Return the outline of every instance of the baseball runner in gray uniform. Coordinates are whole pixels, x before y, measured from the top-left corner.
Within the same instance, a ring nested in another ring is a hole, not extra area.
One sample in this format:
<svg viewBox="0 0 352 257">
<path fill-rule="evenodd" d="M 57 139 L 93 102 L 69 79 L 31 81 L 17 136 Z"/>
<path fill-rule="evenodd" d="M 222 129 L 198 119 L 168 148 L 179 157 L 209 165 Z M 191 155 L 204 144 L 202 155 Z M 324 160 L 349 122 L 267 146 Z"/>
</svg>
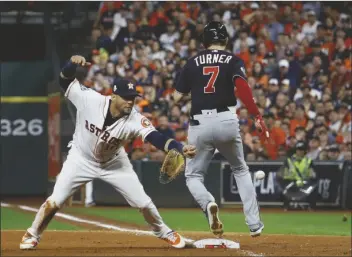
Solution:
<svg viewBox="0 0 352 257">
<path fill-rule="evenodd" d="M 246 79 L 243 61 L 225 50 L 228 40 L 228 35 L 225 27 L 222 23 L 213 21 L 205 26 L 203 34 L 203 44 L 206 49 L 189 59 L 178 76 L 173 97 L 176 102 L 182 99 L 183 95 L 191 93 L 192 97 L 191 104 L 190 124 L 188 132 L 188 140 L 190 144 L 195 145 L 198 150 L 197 156 L 193 160 L 187 159 L 185 175 L 188 188 L 195 199 L 206 215 L 212 232 L 220 238 L 223 233 L 223 225 L 218 217 L 219 209 L 213 196 L 209 193 L 204 185 L 204 177 L 215 150 L 217 148 L 230 164 L 235 174 L 235 178 L 244 207 L 245 220 L 250 230 L 250 235 L 254 237 L 260 235 L 264 227 L 260 219 L 259 208 L 249 169 L 244 159 L 242 140 L 239 131 L 238 120 L 235 109 L 237 96 L 255 118 L 255 124 L 261 136 L 269 138 L 269 133 L 254 101 L 252 93 Z"/>
</svg>

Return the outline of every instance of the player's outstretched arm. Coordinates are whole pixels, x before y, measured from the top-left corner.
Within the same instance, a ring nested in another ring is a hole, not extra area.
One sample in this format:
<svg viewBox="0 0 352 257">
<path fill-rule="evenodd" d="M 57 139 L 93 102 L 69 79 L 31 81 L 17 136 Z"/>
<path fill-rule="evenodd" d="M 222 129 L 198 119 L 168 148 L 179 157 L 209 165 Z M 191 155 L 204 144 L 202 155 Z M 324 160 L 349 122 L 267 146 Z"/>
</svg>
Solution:
<svg viewBox="0 0 352 257">
<path fill-rule="evenodd" d="M 75 73 L 78 66 L 82 66 L 83 67 L 91 65 L 89 64 L 91 63 L 87 62 L 83 56 L 75 55 L 70 58 L 70 59 L 65 65 L 62 69 L 60 75 L 59 82 L 61 87 L 66 91 L 71 82 L 74 80 Z"/>
<path fill-rule="evenodd" d="M 249 113 L 255 116 L 255 125 L 258 130 L 261 134 L 267 138 L 269 138 L 269 134 L 268 130 L 260 113 L 256 104 L 255 104 L 253 95 L 249 85 L 248 84 L 246 80 L 241 77 L 236 77 L 234 82 L 235 84 L 235 93 L 237 96 L 246 107 L 247 108 Z"/>
<path fill-rule="evenodd" d="M 168 138 L 159 132 L 157 131 L 153 131 L 146 136 L 146 140 L 156 147 L 157 148 L 166 152 L 170 151 L 171 149 L 175 149 L 180 152 L 184 154 L 186 158 L 192 158 L 195 156 L 196 152 L 196 147 L 192 145 L 183 145 L 175 140 L 170 138 Z"/>
</svg>

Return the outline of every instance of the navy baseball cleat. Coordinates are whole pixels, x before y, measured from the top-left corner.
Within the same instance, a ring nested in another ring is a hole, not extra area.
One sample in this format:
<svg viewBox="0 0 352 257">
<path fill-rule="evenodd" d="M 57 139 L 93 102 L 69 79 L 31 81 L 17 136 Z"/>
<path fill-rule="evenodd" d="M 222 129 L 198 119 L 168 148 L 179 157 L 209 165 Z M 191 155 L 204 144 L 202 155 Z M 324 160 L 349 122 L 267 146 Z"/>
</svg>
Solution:
<svg viewBox="0 0 352 257">
<path fill-rule="evenodd" d="M 214 202 L 209 202 L 206 208 L 206 212 L 205 213 L 208 220 L 209 225 L 210 229 L 215 236 L 220 237 L 222 236 L 223 232 L 223 225 L 218 216 L 219 210 L 218 205 Z"/>
<path fill-rule="evenodd" d="M 260 236 L 262 231 L 263 231 L 264 227 L 264 224 L 262 223 L 260 223 L 259 227 L 256 229 L 250 229 L 250 234 L 252 237 L 256 237 Z"/>
</svg>

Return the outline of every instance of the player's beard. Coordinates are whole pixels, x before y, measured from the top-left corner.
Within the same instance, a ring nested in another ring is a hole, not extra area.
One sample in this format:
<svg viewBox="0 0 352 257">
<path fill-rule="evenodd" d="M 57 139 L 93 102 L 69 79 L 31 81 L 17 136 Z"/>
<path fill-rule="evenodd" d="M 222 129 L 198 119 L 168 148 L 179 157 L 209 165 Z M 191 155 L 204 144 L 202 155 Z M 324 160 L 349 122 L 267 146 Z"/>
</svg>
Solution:
<svg viewBox="0 0 352 257">
<path fill-rule="evenodd" d="M 126 107 L 124 108 L 123 109 L 123 114 L 125 115 L 129 115 L 131 112 L 133 107 Z"/>
</svg>

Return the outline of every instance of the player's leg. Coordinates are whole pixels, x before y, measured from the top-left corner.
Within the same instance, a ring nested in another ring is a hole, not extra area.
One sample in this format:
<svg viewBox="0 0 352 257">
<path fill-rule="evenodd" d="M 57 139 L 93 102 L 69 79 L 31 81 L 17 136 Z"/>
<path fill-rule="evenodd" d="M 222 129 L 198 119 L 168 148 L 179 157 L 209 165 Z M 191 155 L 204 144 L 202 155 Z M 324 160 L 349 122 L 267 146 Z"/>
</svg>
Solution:
<svg viewBox="0 0 352 257">
<path fill-rule="evenodd" d="M 88 207 L 94 206 L 95 204 L 93 196 L 93 181 L 88 182 L 85 186 L 85 206 Z"/>
<path fill-rule="evenodd" d="M 211 231 L 217 236 L 221 236 L 223 233 L 223 225 L 218 217 L 219 209 L 212 194 L 207 190 L 204 184 L 204 177 L 207 171 L 210 162 L 214 154 L 215 150 L 212 143 L 211 127 L 207 128 L 201 125 L 197 126 L 190 126 L 188 134 L 188 143 L 196 146 L 197 150 L 196 156 L 192 159 L 187 159 L 185 173 L 187 186 L 192 195 L 203 211 L 206 215 Z"/>
<path fill-rule="evenodd" d="M 145 220 L 151 228 L 155 236 L 168 242 L 172 246 L 176 248 L 183 248 L 185 245 L 185 241 L 179 234 L 171 229 L 165 224 L 156 207 L 149 196 L 145 193 L 144 189 L 127 156 L 122 156 L 118 161 L 111 164 L 103 170 L 100 178 L 114 187 L 127 201 L 131 206 L 139 209 Z"/>
<path fill-rule="evenodd" d="M 71 159 L 66 160 L 60 173 L 57 178 L 52 195 L 48 197 L 46 201 L 40 207 L 31 226 L 27 231 L 23 237 L 20 245 L 20 249 L 34 249 L 38 243 L 43 232 L 56 213 L 62 206 L 65 201 L 73 194 L 75 190 L 83 184 L 93 179 L 94 173 L 85 165 L 79 163 L 72 160 L 73 156 L 67 157 Z"/>
<path fill-rule="evenodd" d="M 215 136 L 215 146 L 226 159 L 230 163 L 231 167 L 234 172 L 235 178 L 240 196 L 243 203 L 246 222 L 250 229 L 252 237 L 260 234 L 264 226 L 260 219 L 259 206 L 257 201 L 255 189 L 249 171 L 249 169 L 245 161 L 244 157 L 242 140 L 239 132 L 238 119 L 222 121 L 218 131 Z"/>
<path fill-rule="evenodd" d="M 212 144 L 211 139 L 211 132 L 205 128 L 200 125 L 197 126 L 190 126 L 188 133 L 188 143 L 196 146 L 197 150 L 197 154 L 194 158 L 186 160 L 186 168 L 185 172 L 186 182 L 188 188 L 192 195 L 199 205 L 204 212 L 206 211 L 207 203 L 216 201 L 211 194 L 206 188 L 204 184 L 204 177 L 207 171 L 210 162 L 214 154 L 215 150 Z"/>
</svg>

